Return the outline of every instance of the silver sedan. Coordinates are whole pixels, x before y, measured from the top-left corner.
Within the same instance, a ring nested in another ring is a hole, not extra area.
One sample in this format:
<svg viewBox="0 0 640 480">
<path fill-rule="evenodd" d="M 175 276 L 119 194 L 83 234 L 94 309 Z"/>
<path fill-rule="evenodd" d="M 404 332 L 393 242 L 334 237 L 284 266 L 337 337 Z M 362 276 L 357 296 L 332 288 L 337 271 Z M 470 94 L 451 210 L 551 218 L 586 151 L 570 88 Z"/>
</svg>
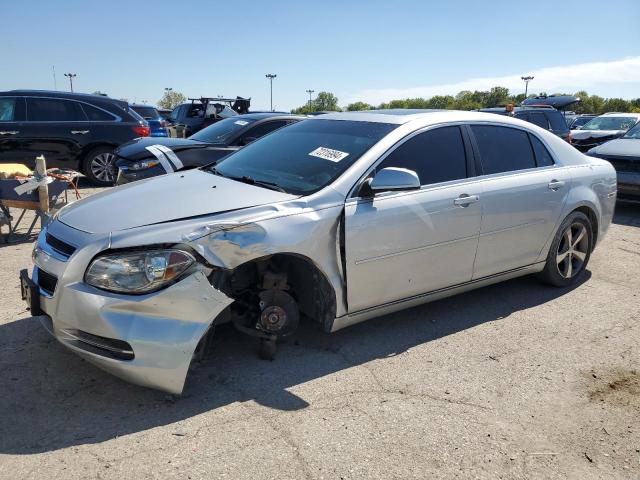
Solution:
<svg viewBox="0 0 640 480">
<path fill-rule="evenodd" d="M 33 272 L 21 271 L 22 292 L 32 311 L 62 344 L 96 365 L 131 382 L 180 394 L 192 360 L 206 353 L 215 325 L 228 322 L 259 341 L 263 356 L 273 356 L 276 341 L 294 332 L 300 321 L 315 322 L 330 333 L 363 320 L 489 284 L 532 273 L 558 288 L 570 285 L 585 271 L 590 255 L 610 226 L 616 198 L 616 173 L 607 161 L 585 156 L 556 136 L 531 124 L 498 115 L 473 112 L 390 111 L 328 114 L 278 130 L 213 165 L 118 187 L 67 206 L 43 229 L 33 253 Z"/>
</svg>

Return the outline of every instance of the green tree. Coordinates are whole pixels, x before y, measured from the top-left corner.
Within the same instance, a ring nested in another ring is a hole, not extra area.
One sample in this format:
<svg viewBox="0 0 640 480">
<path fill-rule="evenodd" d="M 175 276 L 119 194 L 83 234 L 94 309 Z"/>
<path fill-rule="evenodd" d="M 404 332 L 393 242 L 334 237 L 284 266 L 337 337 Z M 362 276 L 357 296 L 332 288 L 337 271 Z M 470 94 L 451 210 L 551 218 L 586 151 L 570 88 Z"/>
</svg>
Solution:
<svg viewBox="0 0 640 480">
<path fill-rule="evenodd" d="M 318 94 L 316 98 L 312 103 L 315 111 L 340 111 L 340 108 L 338 106 L 338 99 L 333 93 L 323 91 Z"/>
<path fill-rule="evenodd" d="M 291 110 L 292 113 L 297 114 L 306 114 L 311 112 L 326 111 L 338 111 L 342 110 L 338 106 L 338 99 L 333 93 L 323 91 L 318 93 L 317 97 L 311 102 L 306 103 L 300 107 Z"/>
<path fill-rule="evenodd" d="M 370 110 L 373 108 L 371 105 L 364 102 L 358 101 L 347 105 L 346 110 L 349 111 L 355 111 Z"/>
<path fill-rule="evenodd" d="M 163 97 L 157 102 L 158 108 L 169 109 L 173 109 L 180 104 L 186 101 L 186 97 L 182 93 L 172 90 L 165 90 Z"/>
</svg>

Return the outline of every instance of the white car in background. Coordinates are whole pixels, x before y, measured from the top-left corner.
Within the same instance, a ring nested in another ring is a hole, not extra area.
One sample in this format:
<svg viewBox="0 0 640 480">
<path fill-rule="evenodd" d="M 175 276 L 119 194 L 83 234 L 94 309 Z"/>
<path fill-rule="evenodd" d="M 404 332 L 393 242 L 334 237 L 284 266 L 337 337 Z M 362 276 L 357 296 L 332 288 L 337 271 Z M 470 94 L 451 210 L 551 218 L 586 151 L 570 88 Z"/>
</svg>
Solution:
<svg viewBox="0 0 640 480">
<path fill-rule="evenodd" d="M 606 113 L 594 118 L 578 129 L 571 130 L 572 145 L 582 152 L 586 152 L 591 149 L 606 142 L 622 136 L 631 128 L 640 122 L 640 114 L 636 113 Z"/>
</svg>

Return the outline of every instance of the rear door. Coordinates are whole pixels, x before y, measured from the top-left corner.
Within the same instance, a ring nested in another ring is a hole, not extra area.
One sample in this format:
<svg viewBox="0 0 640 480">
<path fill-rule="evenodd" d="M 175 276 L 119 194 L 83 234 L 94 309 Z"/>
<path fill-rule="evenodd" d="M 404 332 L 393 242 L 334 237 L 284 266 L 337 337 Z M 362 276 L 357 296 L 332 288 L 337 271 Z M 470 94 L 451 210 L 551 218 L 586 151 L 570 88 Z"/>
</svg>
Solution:
<svg viewBox="0 0 640 480">
<path fill-rule="evenodd" d="M 481 218 L 480 198 L 481 194 L 478 184 L 466 178 L 472 175 L 471 152 L 459 126 L 448 126 L 425 131 L 409 138 L 390 152 L 376 168 L 397 167 L 416 171 L 423 186 L 419 190 L 379 193 L 373 198 L 354 197 L 347 200 L 345 207 L 345 230 L 347 291 L 349 311 L 353 312 L 395 301 L 471 280 Z"/>
<path fill-rule="evenodd" d="M 91 128 L 79 103 L 75 101 L 58 98 L 36 97 L 26 97 L 27 117 L 21 141 L 29 162 L 34 161 L 35 157 L 41 155 L 45 156 L 48 167 L 59 167 L 77 169 L 83 147 L 91 141 Z"/>
<path fill-rule="evenodd" d="M 556 165 L 550 152 L 539 138 L 523 129 L 512 127 L 482 124 L 470 126 L 480 163 L 478 167 L 483 174 L 479 179 L 482 186 L 482 221 L 473 278 L 480 278 L 535 263 L 554 229 L 569 190 L 570 177 L 568 168 Z"/>
<path fill-rule="evenodd" d="M 25 153 L 21 146 L 20 139 L 24 131 L 25 106 L 23 97 L 6 97 L 2 96 L 0 99 L 0 163 L 25 163 L 26 159 Z M 31 169 L 34 166 L 30 165 Z"/>
</svg>

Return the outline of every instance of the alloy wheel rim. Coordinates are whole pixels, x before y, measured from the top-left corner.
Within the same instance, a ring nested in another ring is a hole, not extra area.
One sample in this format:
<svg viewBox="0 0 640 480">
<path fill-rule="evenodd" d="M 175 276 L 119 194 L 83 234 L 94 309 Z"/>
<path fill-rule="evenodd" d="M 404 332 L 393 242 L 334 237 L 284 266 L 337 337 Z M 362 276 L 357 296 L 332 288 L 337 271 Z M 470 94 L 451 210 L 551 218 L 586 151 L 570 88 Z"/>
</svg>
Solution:
<svg viewBox="0 0 640 480">
<path fill-rule="evenodd" d="M 95 178 L 103 182 L 113 182 L 115 175 L 115 162 L 114 164 L 115 155 L 106 151 L 94 157 L 91 163 L 91 171 Z"/>
<path fill-rule="evenodd" d="M 565 279 L 569 279 L 574 277 L 581 272 L 587 256 L 589 247 L 589 241 L 586 226 L 579 222 L 575 222 L 568 227 L 563 233 L 557 249 L 556 258 L 556 262 L 559 274 Z"/>
</svg>

